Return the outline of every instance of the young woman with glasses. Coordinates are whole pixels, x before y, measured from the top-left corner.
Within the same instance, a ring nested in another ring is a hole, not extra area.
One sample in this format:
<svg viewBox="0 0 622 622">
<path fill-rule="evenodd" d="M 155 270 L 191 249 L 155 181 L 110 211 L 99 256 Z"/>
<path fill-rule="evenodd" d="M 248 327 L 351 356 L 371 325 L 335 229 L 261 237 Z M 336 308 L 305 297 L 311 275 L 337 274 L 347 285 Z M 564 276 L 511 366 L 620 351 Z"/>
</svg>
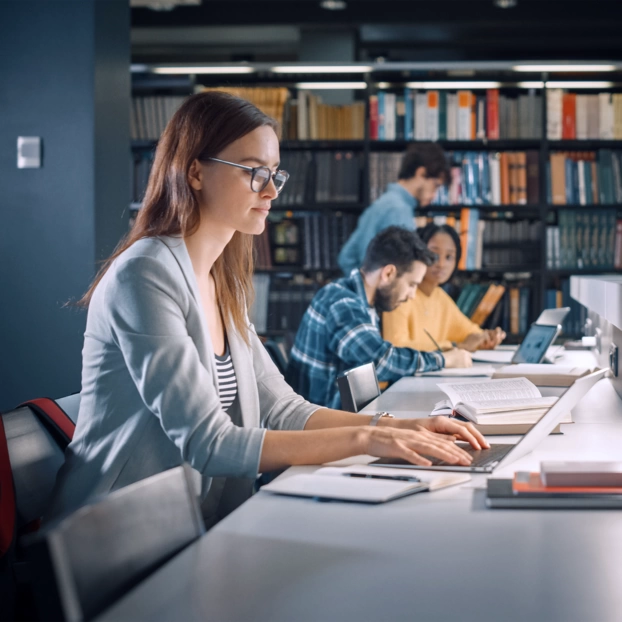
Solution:
<svg viewBox="0 0 622 622">
<path fill-rule="evenodd" d="M 262 233 L 272 203 L 289 177 L 279 169 L 278 124 L 247 101 L 219 92 L 207 92 L 189 97 L 169 122 L 159 142 L 144 201 L 134 227 L 100 271 L 82 302 L 89 307 L 83 352 L 81 404 L 76 431 L 57 481 L 51 515 L 72 510 L 93 497 L 188 461 L 200 479 L 203 510 L 208 527 L 249 497 L 257 474 L 296 464 L 317 464 L 360 454 L 403 458 L 419 464 L 430 464 L 421 454 L 435 456 L 452 463 L 469 464 L 472 458 L 453 442 L 456 436 L 476 447 L 487 446 L 482 436 L 471 426 L 444 418 L 401 420 L 380 416 L 372 417 L 321 408 L 305 401 L 285 383 L 248 321 L 247 308 L 252 296 L 252 236 Z"/>
</svg>

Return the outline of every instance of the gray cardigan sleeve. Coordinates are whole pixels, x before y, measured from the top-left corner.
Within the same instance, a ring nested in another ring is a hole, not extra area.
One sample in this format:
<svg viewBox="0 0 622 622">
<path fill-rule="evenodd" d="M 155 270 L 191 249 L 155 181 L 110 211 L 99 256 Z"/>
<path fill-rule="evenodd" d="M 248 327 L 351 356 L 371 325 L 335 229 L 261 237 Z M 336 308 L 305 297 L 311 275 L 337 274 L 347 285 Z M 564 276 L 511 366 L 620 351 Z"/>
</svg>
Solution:
<svg viewBox="0 0 622 622">
<path fill-rule="evenodd" d="M 302 430 L 310 416 L 321 407 L 307 401 L 295 392 L 287 383 L 257 336 L 253 326 L 251 324 L 249 335 L 255 373 L 259 395 L 262 425 L 269 429 L 294 430 Z"/>
<path fill-rule="evenodd" d="M 253 477 L 257 475 L 265 429 L 237 427 L 222 409 L 211 372 L 202 364 L 196 345 L 188 333 L 185 317 L 189 306 L 189 294 L 178 274 L 174 274 L 153 257 L 137 256 L 112 267 L 113 273 L 106 280 L 104 303 L 109 315 L 110 337 L 119 347 L 130 374 L 144 403 L 158 419 L 167 436 L 179 448 L 182 458 L 207 477 L 222 476 Z"/>
</svg>

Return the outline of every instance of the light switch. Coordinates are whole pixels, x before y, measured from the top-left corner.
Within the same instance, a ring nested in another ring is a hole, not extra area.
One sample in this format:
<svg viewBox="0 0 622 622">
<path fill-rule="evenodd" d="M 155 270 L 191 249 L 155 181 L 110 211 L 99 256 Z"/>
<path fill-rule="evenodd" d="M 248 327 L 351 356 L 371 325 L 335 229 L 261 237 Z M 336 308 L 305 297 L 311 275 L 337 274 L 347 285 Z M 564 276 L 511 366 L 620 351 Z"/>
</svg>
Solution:
<svg viewBox="0 0 622 622">
<path fill-rule="evenodd" d="M 17 142 L 17 168 L 41 168 L 41 137 L 18 137 Z"/>
</svg>

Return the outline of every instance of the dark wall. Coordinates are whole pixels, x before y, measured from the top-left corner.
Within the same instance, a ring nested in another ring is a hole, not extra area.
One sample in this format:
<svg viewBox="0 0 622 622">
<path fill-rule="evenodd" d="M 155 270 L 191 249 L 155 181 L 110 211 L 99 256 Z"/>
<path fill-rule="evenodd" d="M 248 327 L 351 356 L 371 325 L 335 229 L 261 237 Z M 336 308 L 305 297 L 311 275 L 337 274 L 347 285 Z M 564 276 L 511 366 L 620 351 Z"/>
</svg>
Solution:
<svg viewBox="0 0 622 622">
<path fill-rule="evenodd" d="M 57 397 L 80 390 L 81 350 L 86 313 L 62 307 L 67 301 L 81 297 L 96 271 L 96 261 L 108 254 L 127 228 L 127 217 L 122 217 L 129 199 L 129 9 L 127 0 L 3 0 L 0 4 L 0 232 L 0 410 L 10 408 L 22 400 L 43 395 Z M 16 169 L 16 143 L 19 136 L 41 136 L 43 145 L 43 167 L 39 169 Z"/>
</svg>

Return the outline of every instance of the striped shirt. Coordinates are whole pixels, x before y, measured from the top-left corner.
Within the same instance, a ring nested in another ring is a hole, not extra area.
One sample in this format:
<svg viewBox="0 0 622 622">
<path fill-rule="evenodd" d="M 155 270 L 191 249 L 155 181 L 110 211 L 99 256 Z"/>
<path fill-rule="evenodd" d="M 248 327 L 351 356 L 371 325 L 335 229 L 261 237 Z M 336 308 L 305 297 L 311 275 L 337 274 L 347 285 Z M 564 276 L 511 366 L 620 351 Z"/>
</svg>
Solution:
<svg viewBox="0 0 622 622">
<path fill-rule="evenodd" d="M 374 361 L 379 381 L 393 381 L 416 372 L 435 370 L 444 367 L 444 356 L 439 352 L 421 352 L 409 348 L 393 346 L 382 338 L 377 313 L 368 303 L 361 273 L 355 268 L 350 276 L 333 282 L 322 288 L 315 296 L 302 319 L 290 357 L 286 379 L 296 392 L 313 403 L 331 408 L 340 408 L 341 403 L 336 380 L 343 371 Z"/>
<path fill-rule="evenodd" d="M 218 380 L 219 395 L 222 407 L 226 412 L 233 403 L 237 395 L 237 382 L 228 344 L 227 342 L 225 353 L 221 356 L 215 355 Z"/>
</svg>

